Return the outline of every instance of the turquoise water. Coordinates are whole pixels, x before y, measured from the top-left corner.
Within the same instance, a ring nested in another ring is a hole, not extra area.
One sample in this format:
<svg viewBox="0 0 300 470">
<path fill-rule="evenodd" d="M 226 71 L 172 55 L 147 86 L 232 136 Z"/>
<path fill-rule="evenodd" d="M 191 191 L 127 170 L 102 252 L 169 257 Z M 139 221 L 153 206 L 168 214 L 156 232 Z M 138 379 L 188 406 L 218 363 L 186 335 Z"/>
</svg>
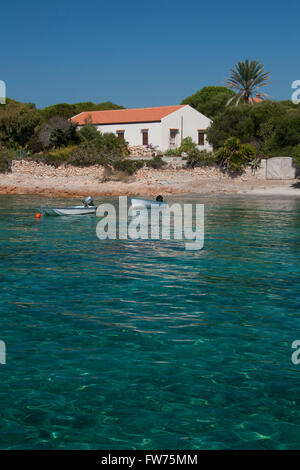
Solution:
<svg viewBox="0 0 300 470">
<path fill-rule="evenodd" d="M 68 204 L 73 201 L 0 196 L 0 252 L 1 260 L 0 337 L 7 346 L 7 365 L 0 365 L 0 449 L 300 449 L 300 367 L 291 363 L 291 342 L 300 338 L 300 249 L 300 199 L 213 197 L 185 200 L 205 203 L 206 229 L 204 250 L 196 252 L 185 251 L 180 241 L 99 241 L 95 236 L 96 217 L 73 218 L 45 217 L 36 222 L 34 215 L 38 204 Z"/>
</svg>

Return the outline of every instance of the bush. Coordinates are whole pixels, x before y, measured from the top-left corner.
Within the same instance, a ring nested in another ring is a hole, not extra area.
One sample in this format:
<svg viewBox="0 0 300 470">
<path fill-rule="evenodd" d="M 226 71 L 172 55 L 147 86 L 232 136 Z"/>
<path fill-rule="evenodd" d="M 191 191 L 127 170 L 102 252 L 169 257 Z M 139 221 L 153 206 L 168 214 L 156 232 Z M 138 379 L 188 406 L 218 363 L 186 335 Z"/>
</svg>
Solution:
<svg viewBox="0 0 300 470">
<path fill-rule="evenodd" d="M 57 167 L 61 166 L 62 164 L 69 163 L 72 154 L 75 150 L 77 146 L 70 146 L 72 145 L 59 149 L 50 151 L 46 151 L 42 153 L 31 155 L 29 158 L 34 161 Z"/>
<path fill-rule="evenodd" d="M 59 117 L 53 117 L 47 123 L 43 124 L 38 134 L 38 138 L 44 148 L 55 147 L 53 148 L 58 148 L 63 146 L 67 146 L 71 144 L 78 143 L 79 139 L 78 135 L 76 131 L 77 126 L 72 123 L 71 122 Z"/>
<path fill-rule="evenodd" d="M 41 152 L 44 148 L 44 147 L 37 134 L 35 134 L 29 139 L 28 143 L 28 147 L 29 151 L 33 154 Z"/>
<path fill-rule="evenodd" d="M 123 141 L 113 134 L 97 134 L 97 139 L 89 140 L 84 141 L 78 145 L 70 145 L 56 149 L 45 151 L 43 153 L 35 154 L 30 158 L 36 161 L 52 165 L 56 167 L 64 163 L 67 163 L 76 166 L 89 166 L 97 164 L 109 167 L 113 166 L 114 161 L 122 159 L 128 152 L 127 144 Z"/>
<path fill-rule="evenodd" d="M 99 135 L 95 141 L 95 145 L 99 152 L 106 158 L 111 162 L 127 156 L 129 155 L 128 145 L 126 141 L 120 138 L 112 133 L 102 133 L 104 134 L 99 133 Z"/>
<path fill-rule="evenodd" d="M 90 166 L 96 164 L 102 165 L 108 167 L 113 165 L 115 161 L 120 160 L 129 153 L 127 143 L 112 133 L 106 133 L 102 134 L 98 133 L 97 138 L 90 141 L 86 140 L 76 147 L 70 156 L 69 163 L 76 166 Z"/>
<path fill-rule="evenodd" d="M 113 168 L 118 171 L 124 172 L 128 175 L 133 175 L 133 174 L 144 166 L 145 162 L 144 160 L 138 160 L 118 159 L 120 160 L 116 160 L 113 164 Z"/>
<path fill-rule="evenodd" d="M 187 160 L 186 165 L 189 168 L 201 167 L 210 166 L 215 166 L 216 164 L 215 156 L 213 154 L 206 151 L 200 151 L 197 149 L 193 150 L 195 151 L 190 152 L 190 153 L 186 159 Z"/>
<path fill-rule="evenodd" d="M 197 144 L 194 142 L 193 141 L 191 137 L 187 137 L 183 139 L 180 146 L 175 150 L 173 152 L 174 155 L 180 155 L 184 152 L 188 154 L 189 154 L 195 150 L 197 150 Z"/>
<path fill-rule="evenodd" d="M 150 168 L 157 169 L 161 169 L 166 166 L 166 162 L 164 162 L 162 158 L 160 156 L 156 156 L 149 160 L 147 161 L 146 166 Z"/>
<path fill-rule="evenodd" d="M 6 173 L 11 172 L 11 161 L 12 157 L 9 150 L 4 147 L 3 146 L 0 150 L 0 173 Z"/>
<path fill-rule="evenodd" d="M 257 165 L 256 153 L 255 149 L 252 145 L 248 144 L 241 144 L 238 138 L 233 137 L 226 140 L 223 147 L 219 149 L 216 155 L 216 161 L 220 166 L 224 170 L 230 172 L 238 172 L 243 171 L 246 166 L 253 164 Z"/>
<path fill-rule="evenodd" d="M 71 154 L 68 161 L 71 165 L 84 167 L 85 166 L 91 166 L 97 164 L 105 166 L 109 164 L 109 160 L 103 155 L 99 151 L 95 146 L 94 142 L 90 142 L 86 141 L 77 146 Z"/>
<path fill-rule="evenodd" d="M 101 134 L 100 133 L 94 126 L 90 125 L 85 125 L 79 130 L 78 134 L 81 141 L 92 141 L 96 139 L 99 139 Z"/>
</svg>

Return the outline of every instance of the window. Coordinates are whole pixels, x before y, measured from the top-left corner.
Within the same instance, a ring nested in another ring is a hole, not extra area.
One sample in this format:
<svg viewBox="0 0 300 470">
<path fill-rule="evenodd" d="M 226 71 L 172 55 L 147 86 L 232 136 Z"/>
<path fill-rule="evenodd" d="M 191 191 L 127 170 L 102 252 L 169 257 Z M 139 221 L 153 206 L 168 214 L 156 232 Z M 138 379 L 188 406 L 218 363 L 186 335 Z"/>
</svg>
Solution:
<svg viewBox="0 0 300 470">
<path fill-rule="evenodd" d="M 203 130 L 198 130 L 198 145 L 200 146 L 204 146 L 204 141 L 205 131 Z"/>
<path fill-rule="evenodd" d="M 142 129 L 142 145 L 144 146 L 148 146 L 148 129 Z"/>
<path fill-rule="evenodd" d="M 116 131 L 118 138 L 119 136 L 119 138 L 124 140 L 125 138 L 124 133 L 125 135 L 125 130 L 118 130 Z"/>
</svg>

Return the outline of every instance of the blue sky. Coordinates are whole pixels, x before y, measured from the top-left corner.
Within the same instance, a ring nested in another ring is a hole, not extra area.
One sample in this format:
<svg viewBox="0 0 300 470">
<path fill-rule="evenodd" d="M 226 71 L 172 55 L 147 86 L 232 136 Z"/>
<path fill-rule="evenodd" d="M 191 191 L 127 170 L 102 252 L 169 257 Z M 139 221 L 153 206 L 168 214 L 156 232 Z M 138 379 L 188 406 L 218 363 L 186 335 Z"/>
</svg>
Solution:
<svg viewBox="0 0 300 470">
<path fill-rule="evenodd" d="M 141 0 L 114 1 L 92 0 L 55 0 L 47 1 L 13 1 L 1 3 L 1 68 L 0 79 L 6 82 L 8 96 L 21 101 L 34 102 L 40 107 L 62 102 L 94 101 L 100 102 L 109 100 L 127 107 L 136 107 L 178 104 L 182 99 L 207 85 L 222 85 L 232 66 L 239 60 L 257 59 L 265 64 L 265 70 L 271 72 L 272 84 L 265 90 L 275 99 L 289 99 L 291 95 L 291 84 L 293 80 L 300 79 L 298 43 L 299 17 L 299 2 L 289 0 L 283 4 L 267 1 L 242 2 L 238 1 L 154 0 L 148 2 Z"/>
</svg>

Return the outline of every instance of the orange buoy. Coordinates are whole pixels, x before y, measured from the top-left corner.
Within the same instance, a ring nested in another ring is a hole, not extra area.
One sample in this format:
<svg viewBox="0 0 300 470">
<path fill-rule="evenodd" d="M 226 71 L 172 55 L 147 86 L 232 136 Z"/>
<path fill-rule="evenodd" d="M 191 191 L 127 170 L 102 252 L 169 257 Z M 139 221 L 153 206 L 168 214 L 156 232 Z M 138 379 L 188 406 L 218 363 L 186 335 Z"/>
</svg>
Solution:
<svg viewBox="0 0 300 470">
<path fill-rule="evenodd" d="M 36 213 L 36 217 L 38 220 L 41 216 L 41 214 L 40 213 Z"/>
</svg>

